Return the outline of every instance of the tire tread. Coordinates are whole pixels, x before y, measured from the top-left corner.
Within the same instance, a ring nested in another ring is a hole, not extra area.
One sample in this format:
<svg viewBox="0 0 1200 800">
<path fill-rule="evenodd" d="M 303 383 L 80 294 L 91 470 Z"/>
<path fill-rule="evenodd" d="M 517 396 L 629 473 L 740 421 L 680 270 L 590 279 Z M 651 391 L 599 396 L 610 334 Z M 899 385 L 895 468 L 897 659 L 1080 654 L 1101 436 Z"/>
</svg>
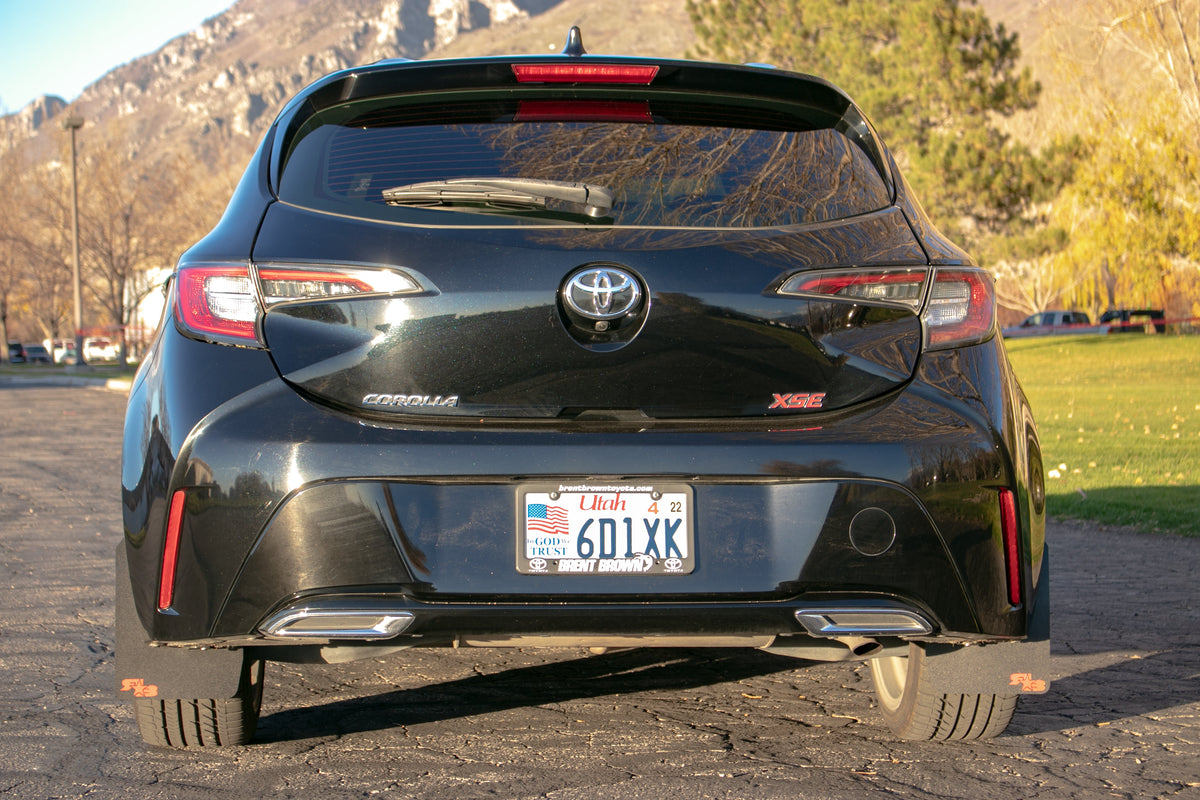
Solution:
<svg viewBox="0 0 1200 800">
<path fill-rule="evenodd" d="M 926 740 L 961 741 L 992 738 L 1005 731 L 1015 713 L 1018 697 L 987 694 L 963 694 L 941 693 L 922 676 L 924 653 L 914 646 L 910 650 L 908 675 L 901 706 L 892 713 L 882 708 L 887 723 L 899 737 L 910 740 Z"/>
<path fill-rule="evenodd" d="M 243 686 L 238 696 L 230 699 L 197 698 L 189 699 L 157 698 L 134 698 L 135 717 L 139 731 L 145 743 L 151 746 L 185 749 L 244 745 L 251 741 L 256 729 L 261 704 L 263 661 L 246 662 Z"/>
</svg>

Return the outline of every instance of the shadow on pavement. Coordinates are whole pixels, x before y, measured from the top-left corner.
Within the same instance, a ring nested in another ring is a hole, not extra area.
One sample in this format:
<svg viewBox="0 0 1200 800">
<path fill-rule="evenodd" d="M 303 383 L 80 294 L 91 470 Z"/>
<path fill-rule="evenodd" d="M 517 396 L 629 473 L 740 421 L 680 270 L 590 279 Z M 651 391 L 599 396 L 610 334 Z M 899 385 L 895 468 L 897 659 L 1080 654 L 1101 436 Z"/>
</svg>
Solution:
<svg viewBox="0 0 1200 800">
<path fill-rule="evenodd" d="M 647 691 L 683 690 L 809 667 L 817 663 L 750 650 L 730 649 L 634 649 L 542 665 L 515 668 L 496 673 L 334 702 L 307 708 L 281 711 L 261 718 L 255 741 L 265 743 L 369 731 L 483 715 L 518 708 Z"/>
</svg>

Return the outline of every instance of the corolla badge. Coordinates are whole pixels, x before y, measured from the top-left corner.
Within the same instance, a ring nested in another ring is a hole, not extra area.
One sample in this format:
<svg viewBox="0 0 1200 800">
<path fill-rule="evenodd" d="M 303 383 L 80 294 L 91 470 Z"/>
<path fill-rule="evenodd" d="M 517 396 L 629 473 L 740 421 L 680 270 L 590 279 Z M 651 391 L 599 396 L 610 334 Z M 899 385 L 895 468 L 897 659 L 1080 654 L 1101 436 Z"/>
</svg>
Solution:
<svg viewBox="0 0 1200 800">
<path fill-rule="evenodd" d="M 457 407 L 459 403 L 459 395 L 444 396 L 440 395 L 432 396 L 428 395 L 406 394 L 368 393 L 361 401 L 363 405 L 383 406 L 420 407 Z"/>
<path fill-rule="evenodd" d="M 561 291 L 564 302 L 572 309 L 586 318 L 600 321 L 617 319 L 637 308 L 642 292 L 637 280 L 633 275 L 617 267 L 606 266 L 586 268 L 577 272 L 568 279 Z"/>
</svg>

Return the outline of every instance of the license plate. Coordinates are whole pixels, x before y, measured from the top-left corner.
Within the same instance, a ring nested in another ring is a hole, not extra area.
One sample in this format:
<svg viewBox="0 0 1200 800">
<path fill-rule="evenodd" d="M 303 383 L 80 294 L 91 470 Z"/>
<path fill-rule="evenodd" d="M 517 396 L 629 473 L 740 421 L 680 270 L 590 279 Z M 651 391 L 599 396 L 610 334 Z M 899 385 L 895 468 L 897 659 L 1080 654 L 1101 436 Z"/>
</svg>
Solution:
<svg viewBox="0 0 1200 800">
<path fill-rule="evenodd" d="M 519 491 L 518 516 L 517 569 L 520 574 L 549 575 L 680 575 L 692 573 L 694 566 L 691 489 L 685 485 L 609 484 L 563 484 L 528 485 Z"/>
</svg>

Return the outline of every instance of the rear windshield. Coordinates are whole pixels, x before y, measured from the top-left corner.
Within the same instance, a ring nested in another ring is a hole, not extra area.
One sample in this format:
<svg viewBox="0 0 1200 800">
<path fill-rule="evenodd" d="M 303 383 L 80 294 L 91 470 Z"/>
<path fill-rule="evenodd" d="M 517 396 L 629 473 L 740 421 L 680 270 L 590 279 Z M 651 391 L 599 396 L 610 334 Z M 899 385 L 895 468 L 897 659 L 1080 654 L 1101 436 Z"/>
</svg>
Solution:
<svg viewBox="0 0 1200 800">
<path fill-rule="evenodd" d="M 792 112 L 785 109 L 673 101 L 541 99 L 498 103 L 416 103 L 394 100 L 357 101 L 312 114 L 288 139 L 279 183 L 281 200 L 315 210 L 416 224 L 456 225 L 561 224 L 568 222 L 607 225 L 682 227 L 768 227 L 817 223 L 872 212 L 889 204 L 891 192 L 879 166 L 874 140 L 862 120 Z M 387 203 L 387 189 L 455 179 L 502 179 L 509 178 L 584 183 L 612 192 L 613 206 L 595 219 L 549 209 L 498 207 L 480 203 L 445 204 L 425 208 Z"/>
</svg>

